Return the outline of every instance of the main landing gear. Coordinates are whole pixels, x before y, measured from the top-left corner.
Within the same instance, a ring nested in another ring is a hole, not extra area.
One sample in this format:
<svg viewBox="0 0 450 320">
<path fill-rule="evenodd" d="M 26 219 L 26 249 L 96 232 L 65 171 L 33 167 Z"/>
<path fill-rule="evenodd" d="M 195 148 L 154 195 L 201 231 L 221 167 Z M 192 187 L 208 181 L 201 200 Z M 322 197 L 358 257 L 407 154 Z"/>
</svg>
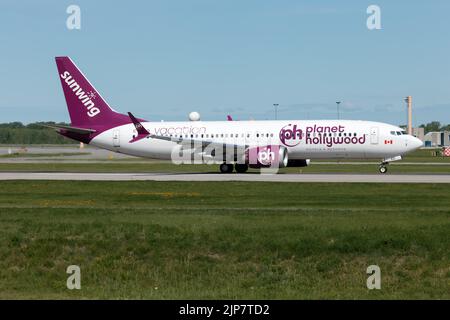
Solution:
<svg viewBox="0 0 450 320">
<path fill-rule="evenodd" d="M 220 168 L 221 173 L 232 173 L 233 171 L 233 164 L 222 163 L 219 168 Z"/>
<path fill-rule="evenodd" d="M 248 165 L 246 164 L 236 164 L 235 167 L 236 172 L 239 173 L 245 173 L 248 169 Z"/>
<path fill-rule="evenodd" d="M 231 173 L 233 172 L 233 168 L 235 169 L 237 173 L 245 173 L 248 169 L 248 165 L 244 164 L 235 164 L 233 167 L 233 164 L 222 163 L 219 168 L 221 173 Z"/>
</svg>

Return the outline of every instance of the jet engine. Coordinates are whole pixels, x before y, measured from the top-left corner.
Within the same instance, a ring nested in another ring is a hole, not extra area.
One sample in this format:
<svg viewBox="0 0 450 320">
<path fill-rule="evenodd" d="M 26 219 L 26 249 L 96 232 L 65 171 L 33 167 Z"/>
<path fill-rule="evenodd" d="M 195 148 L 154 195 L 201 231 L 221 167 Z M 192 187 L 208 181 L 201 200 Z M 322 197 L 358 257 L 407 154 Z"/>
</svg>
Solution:
<svg viewBox="0 0 450 320">
<path fill-rule="evenodd" d="M 252 168 L 271 167 L 275 167 L 282 168 L 288 166 L 288 153 L 286 148 L 282 146 L 276 145 L 268 145 L 266 146 L 262 146 L 252 147 L 246 150 L 245 155 L 245 162 Z"/>
<path fill-rule="evenodd" d="M 287 165 L 289 167 L 305 167 L 309 165 L 310 163 L 310 159 L 289 159 Z"/>
</svg>

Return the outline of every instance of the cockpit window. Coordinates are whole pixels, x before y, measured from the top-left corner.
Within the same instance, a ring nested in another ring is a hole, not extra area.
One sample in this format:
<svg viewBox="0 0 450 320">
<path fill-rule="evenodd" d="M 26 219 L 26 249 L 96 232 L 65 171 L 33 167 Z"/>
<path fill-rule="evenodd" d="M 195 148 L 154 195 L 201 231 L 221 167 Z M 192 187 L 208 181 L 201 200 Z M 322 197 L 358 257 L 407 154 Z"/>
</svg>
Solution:
<svg viewBox="0 0 450 320">
<path fill-rule="evenodd" d="M 405 130 L 401 130 L 403 131 L 390 131 L 390 134 L 396 136 L 402 135 L 406 135 L 407 134 Z"/>
</svg>

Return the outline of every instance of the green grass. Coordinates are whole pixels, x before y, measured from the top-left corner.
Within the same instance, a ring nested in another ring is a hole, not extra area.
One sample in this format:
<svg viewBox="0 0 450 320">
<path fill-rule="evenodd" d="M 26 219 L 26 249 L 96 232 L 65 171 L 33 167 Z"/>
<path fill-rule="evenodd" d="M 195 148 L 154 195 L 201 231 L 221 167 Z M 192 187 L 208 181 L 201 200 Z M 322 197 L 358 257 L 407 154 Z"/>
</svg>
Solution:
<svg viewBox="0 0 450 320">
<path fill-rule="evenodd" d="M 404 161 L 409 162 L 435 162 L 450 163 L 450 157 L 445 157 L 440 155 L 438 156 L 433 155 L 437 152 L 440 154 L 441 148 L 435 148 L 433 149 L 419 149 L 409 154 L 408 154 L 404 157 Z"/>
<path fill-rule="evenodd" d="M 152 299 L 179 298 L 231 298 L 308 299 L 313 298 L 386 299 L 450 299 L 450 194 L 447 187 L 432 184 L 304 184 L 224 182 L 119 182 L 3 181 L 0 186 L 0 298 L 148 298 Z M 66 267 L 72 264 L 80 265 L 82 274 L 82 289 L 70 291 L 66 287 Z M 366 289 L 366 267 L 372 264 L 380 265 L 382 275 L 382 290 Z"/>
</svg>

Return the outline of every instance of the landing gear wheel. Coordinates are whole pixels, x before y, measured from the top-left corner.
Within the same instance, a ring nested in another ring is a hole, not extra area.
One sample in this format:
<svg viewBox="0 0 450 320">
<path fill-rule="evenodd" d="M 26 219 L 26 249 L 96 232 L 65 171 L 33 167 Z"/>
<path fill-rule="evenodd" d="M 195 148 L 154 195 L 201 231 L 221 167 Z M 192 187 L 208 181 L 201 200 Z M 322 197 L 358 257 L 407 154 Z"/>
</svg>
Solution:
<svg viewBox="0 0 450 320">
<path fill-rule="evenodd" d="M 383 165 L 382 164 L 379 168 L 379 172 L 383 174 L 387 172 L 387 167 Z"/>
<path fill-rule="evenodd" d="M 236 172 L 241 173 L 245 173 L 248 169 L 248 165 L 244 164 L 236 164 L 235 167 Z"/>
<path fill-rule="evenodd" d="M 233 171 L 233 165 L 231 164 L 222 163 L 219 168 L 220 168 L 221 173 L 232 173 Z"/>
</svg>

